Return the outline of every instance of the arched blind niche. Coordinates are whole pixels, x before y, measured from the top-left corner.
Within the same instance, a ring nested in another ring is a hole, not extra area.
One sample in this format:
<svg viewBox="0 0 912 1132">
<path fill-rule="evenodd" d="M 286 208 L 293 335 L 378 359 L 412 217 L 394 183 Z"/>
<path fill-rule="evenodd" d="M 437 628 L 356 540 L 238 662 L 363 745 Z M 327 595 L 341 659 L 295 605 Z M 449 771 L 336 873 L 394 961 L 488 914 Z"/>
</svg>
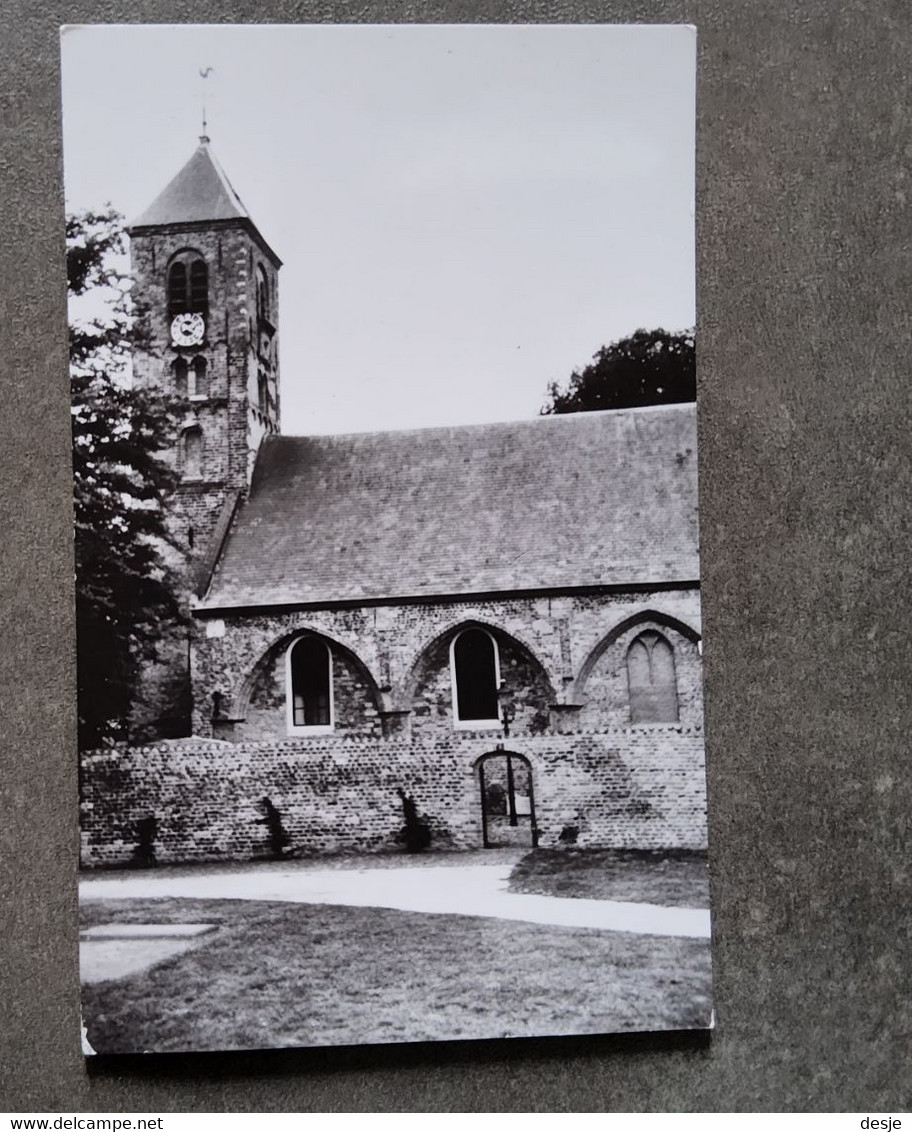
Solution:
<svg viewBox="0 0 912 1132">
<path fill-rule="evenodd" d="M 198 356 L 193 359 L 188 376 L 188 389 L 190 397 L 204 397 L 208 395 L 207 363 L 205 357 Z"/>
<path fill-rule="evenodd" d="M 256 304 L 258 319 L 269 321 L 271 312 L 270 308 L 269 285 L 267 275 L 261 264 L 257 269 L 256 282 Z"/>
<path fill-rule="evenodd" d="M 194 426 L 186 429 L 182 437 L 182 472 L 184 477 L 188 479 L 200 479 L 202 474 L 202 455 L 203 441 L 202 432 L 199 427 Z"/>
<path fill-rule="evenodd" d="M 188 391 L 188 364 L 185 358 L 179 357 L 172 362 L 171 368 L 173 381 L 173 391 L 175 396 L 179 398 L 187 397 Z"/>
<path fill-rule="evenodd" d="M 648 630 L 639 634 L 630 645 L 627 654 L 627 666 L 631 723 L 663 723 L 678 722 L 679 710 L 674 653 L 670 644 L 659 632 Z"/>
</svg>

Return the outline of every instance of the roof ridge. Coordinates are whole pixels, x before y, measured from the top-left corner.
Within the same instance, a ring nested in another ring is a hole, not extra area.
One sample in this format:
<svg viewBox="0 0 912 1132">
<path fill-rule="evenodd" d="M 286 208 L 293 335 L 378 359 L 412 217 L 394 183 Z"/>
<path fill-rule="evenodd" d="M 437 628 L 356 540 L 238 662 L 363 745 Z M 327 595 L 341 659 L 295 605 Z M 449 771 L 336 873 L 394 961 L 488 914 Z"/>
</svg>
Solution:
<svg viewBox="0 0 912 1132">
<path fill-rule="evenodd" d="M 408 434 L 450 433 L 454 431 L 473 430 L 534 426 L 549 422 L 566 421 L 572 419 L 596 419 L 619 418 L 625 415 L 637 416 L 658 411 L 695 409 L 695 402 L 676 402 L 662 405 L 634 406 L 618 409 L 596 410 L 559 414 L 542 414 L 528 418 L 517 418 L 501 421 L 483 421 L 454 424 L 407 426 L 400 428 L 363 430 L 348 432 L 336 432 L 291 434 L 285 433 L 268 438 L 272 440 L 287 441 L 328 440 L 372 436 L 386 436 Z"/>
<path fill-rule="evenodd" d="M 237 202 L 245 217 L 250 218 L 249 211 L 237 191 L 234 187 L 214 153 L 210 148 L 208 141 L 203 141 L 199 148 L 204 148 L 215 170 L 227 192 Z"/>
</svg>

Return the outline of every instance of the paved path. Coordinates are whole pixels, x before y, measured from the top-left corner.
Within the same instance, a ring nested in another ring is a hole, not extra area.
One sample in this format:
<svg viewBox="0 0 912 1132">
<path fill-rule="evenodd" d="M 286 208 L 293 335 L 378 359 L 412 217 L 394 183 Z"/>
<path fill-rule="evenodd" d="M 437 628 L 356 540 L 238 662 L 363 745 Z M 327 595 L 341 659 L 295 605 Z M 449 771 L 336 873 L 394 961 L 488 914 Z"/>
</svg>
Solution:
<svg viewBox="0 0 912 1132">
<path fill-rule="evenodd" d="M 100 924 L 80 932 L 80 978 L 85 985 L 136 974 L 167 959 L 183 954 L 204 942 L 201 938 L 216 930 L 215 924 Z"/>
<path fill-rule="evenodd" d="M 508 893 L 506 887 L 513 863 L 503 861 L 493 864 L 399 866 L 387 868 L 265 868 L 179 875 L 162 872 L 82 880 L 80 887 L 81 900 L 142 898 L 233 899 L 387 908 L 422 913 L 479 916 L 541 924 L 629 932 L 649 935 L 708 938 L 710 934 L 710 913 L 707 909 L 666 907 L 655 905 Z"/>
<path fill-rule="evenodd" d="M 159 963 L 192 950 L 199 945 L 199 941 L 184 939 L 125 939 L 118 940 L 81 940 L 79 947 L 80 979 L 82 983 L 87 985 L 138 974 Z"/>
</svg>

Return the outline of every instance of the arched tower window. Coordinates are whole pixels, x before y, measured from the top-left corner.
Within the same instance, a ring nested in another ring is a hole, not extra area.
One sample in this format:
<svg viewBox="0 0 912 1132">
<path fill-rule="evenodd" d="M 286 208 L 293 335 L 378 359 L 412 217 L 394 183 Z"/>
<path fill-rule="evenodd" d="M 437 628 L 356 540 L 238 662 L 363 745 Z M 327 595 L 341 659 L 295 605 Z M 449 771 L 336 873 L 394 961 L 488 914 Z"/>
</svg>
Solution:
<svg viewBox="0 0 912 1132">
<path fill-rule="evenodd" d="M 263 265 L 259 265 L 257 269 L 256 278 L 256 306 L 258 319 L 267 321 L 270 320 L 269 281 Z"/>
<path fill-rule="evenodd" d="M 647 630 L 638 635 L 630 645 L 627 654 L 627 667 L 631 723 L 661 723 L 678 722 L 679 711 L 674 654 L 672 647 L 663 635 L 653 630 Z"/>
<path fill-rule="evenodd" d="M 188 365 L 186 360 L 182 357 L 178 357 L 172 363 L 171 367 L 173 383 L 173 390 L 176 397 L 182 398 L 187 396 L 188 392 Z"/>
<path fill-rule="evenodd" d="M 332 662 L 330 650 L 324 641 L 314 636 L 305 636 L 294 642 L 288 650 L 286 674 L 288 693 L 288 723 L 290 731 L 317 729 L 331 730 L 333 724 Z"/>
<path fill-rule="evenodd" d="M 184 313 L 208 313 L 208 267 L 198 252 L 188 250 L 178 254 L 171 263 L 168 272 L 168 312 L 171 317 Z"/>
<path fill-rule="evenodd" d="M 208 396 L 208 386 L 207 363 L 205 357 L 197 356 L 192 361 L 188 377 L 188 388 L 189 396 L 204 397 Z"/>
<path fill-rule="evenodd" d="M 265 416 L 269 414 L 269 404 L 270 404 L 268 375 L 265 369 L 261 366 L 258 371 L 257 388 L 259 411 Z"/>
<path fill-rule="evenodd" d="M 190 266 L 190 309 L 196 311 L 205 311 L 208 306 L 208 271 L 206 263 L 201 259 L 194 259 Z"/>
<path fill-rule="evenodd" d="M 486 631 L 475 627 L 461 632 L 454 638 L 451 648 L 451 671 L 453 687 L 454 718 L 457 726 L 500 726 L 497 692 L 500 684 L 499 656 L 495 639 Z"/>
<path fill-rule="evenodd" d="M 182 261 L 176 261 L 170 267 L 168 277 L 168 305 L 170 314 L 182 313 L 187 310 L 188 292 L 186 264 Z"/>
<path fill-rule="evenodd" d="M 201 479 L 202 473 L 203 438 L 201 429 L 197 426 L 193 426 L 184 430 L 181 437 L 182 475 L 186 479 Z"/>
</svg>

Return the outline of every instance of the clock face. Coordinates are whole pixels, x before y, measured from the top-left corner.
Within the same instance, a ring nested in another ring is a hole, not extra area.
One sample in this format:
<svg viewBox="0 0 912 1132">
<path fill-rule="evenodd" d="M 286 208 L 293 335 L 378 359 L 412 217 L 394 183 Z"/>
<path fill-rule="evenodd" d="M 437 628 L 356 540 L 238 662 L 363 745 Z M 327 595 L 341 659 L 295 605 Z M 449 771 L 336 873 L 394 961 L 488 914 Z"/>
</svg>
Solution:
<svg viewBox="0 0 912 1132">
<path fill-rule="evenodd" d="M 205 330 L 205 321 L 203 315 L 199 313 L 184 313 L 174 317 L 171 324 L 171 335 L 172 343 L 176 346 L 195 346 L 203 343 Z"/>
</svg>

